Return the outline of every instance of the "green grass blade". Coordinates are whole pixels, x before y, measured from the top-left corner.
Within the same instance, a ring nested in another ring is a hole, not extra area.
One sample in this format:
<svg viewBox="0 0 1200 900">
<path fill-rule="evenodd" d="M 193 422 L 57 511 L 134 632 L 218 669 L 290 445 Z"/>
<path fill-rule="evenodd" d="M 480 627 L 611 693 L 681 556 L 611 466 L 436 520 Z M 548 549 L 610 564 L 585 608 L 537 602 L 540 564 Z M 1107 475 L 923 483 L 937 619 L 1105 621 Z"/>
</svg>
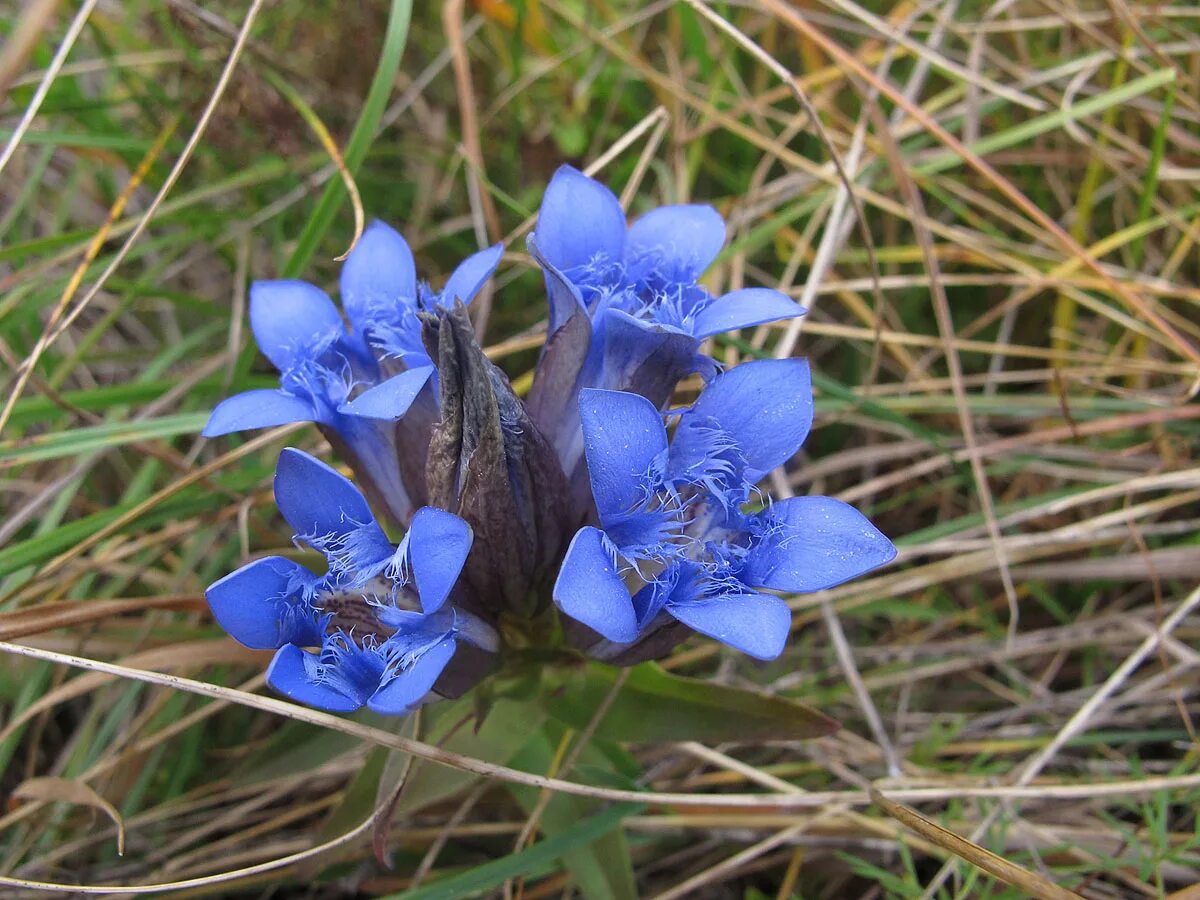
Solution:
<svg viewBox="0 0 1200 900">
<path fill-rule="evenodd" d="M 995 133 L 972 144 L 969 149 L 981 156 L 1018 145 L 1040 135 L 1060 129 L 1066 124 L 1129 102 L 1135 98 L 1176 81 L 1176 72 L 1172 69 L 1160 69 L 1073 105 L 1038 116 L 1011 128 Z M 947 171 L 961 163 L 962 159 L 955 151 L 947 150 L 931 157 L 913 168 L 916 172 L 927 176 Z"/>
<path fill-rule="evenodd" d="M 364 160 L 376 134 L 396 77 L 407 40 L 412 8 L 412 0 L 393 0 L 381 56 L 363 108 L 343 154 L 344 163 L 351 176 L 356 173 Z M 339 179 L 333 179 L 326 187 L 295 248 L 284 269 L 283 277 L 295 278 L 306 269 L 317 247 L 332 224 L 346 189 Z"/>
<path fill-rule="evenodd" d="M 639 804 L 623 803 L 611 807 L 579 822 L 556 837 L 542 841 L 525 850 L 482 865 L 423 887 L 390 896 L 387 900 L 452 900 L 471 896 L 495 888 L 508 879 L 530 874 L 559 860 L 561 856 L 576 848 L 590 844 L 619 827 L 624 819 L 641 811 L 643 807 Z"/>
</svg>

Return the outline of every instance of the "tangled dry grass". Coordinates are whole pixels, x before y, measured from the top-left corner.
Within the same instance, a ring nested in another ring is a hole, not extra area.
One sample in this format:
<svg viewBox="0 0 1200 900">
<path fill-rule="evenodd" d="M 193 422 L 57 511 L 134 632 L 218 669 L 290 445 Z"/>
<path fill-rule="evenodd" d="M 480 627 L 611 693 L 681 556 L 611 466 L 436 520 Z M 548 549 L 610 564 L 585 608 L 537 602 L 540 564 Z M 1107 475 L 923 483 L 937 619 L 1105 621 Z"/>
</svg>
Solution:
<svg viewBox="0 0 1200 900">
<path fill-rule="evenodd" d="M 1200 10 L 1154 4 L 1047 2 L 858 4 L 850 0 L 724 4 L 463 0 L 417 8 L 405 36 L 406 4 L 8 0 L 0 31 L 0 350 L 9 378 L 0 424 L 0 700 L 3 704 L 0 894 L 39 896 L 39 882 L 72 885 L 74 894 L 167 891 L 183 896 L 376 896 L 428 886 L 432 897 L 498 890 L 525 898 L 620 889 L 578 873 L 621 864 L 645 897 L 1194 897 L 1200 873 L 1196 731 L 1200 564 L 1198 162 Z M 288 546 L 268 490 L 274 457 L 283 442 L 320 445 L 312 429 L 277 429 L 237 444 L 196 437 L 208 409 L 233 389 L 267 381 L 243 326 L 248 279 L 299 275 L 329 286 L 355 225 L 350 179 L 365 213 L 401 224 L 429 273 L 497 238 L 508 248 L 486 322 L 493 355 L 521 386 L 543 326 L 537 275 L 522 242 L 547 177 L 564 158 L 588 167 L 630 201 L 706 200 L 730 218 L 732 245 L 709 276 L 715 285 L 779 284 L 811 310 L 806 318 L 727 341 L 725 357 L 807 355 L 816 373 L 818 424 L 801 460 L 772 476 L 776 493 L 829 493 L 862 507 L 902 549 L 894 567 L 825 594 L 794 598 L 795 640 L 781 661 L 761 667 L 699 639 L 679 648 L 667 668 L 804 699 L 844 723 L 838 735 L 806 743 L 616 746 L 570 731 L 522 746 L 539 723 L 506 721 L 500 700 L 479 732 L 446 733 L 451 714 L 392 729 L 308 712 L 265 696 L 259 655 L 224 639 L 206 614 L 202 587 L 241 561 Z M 380 867 L 371 850 L 376 801 L 407 776 Z M 511 743 L 504 767 L 478 759 Z M 621 858 L 599 839 L 619 826 Z"/>
</svg>

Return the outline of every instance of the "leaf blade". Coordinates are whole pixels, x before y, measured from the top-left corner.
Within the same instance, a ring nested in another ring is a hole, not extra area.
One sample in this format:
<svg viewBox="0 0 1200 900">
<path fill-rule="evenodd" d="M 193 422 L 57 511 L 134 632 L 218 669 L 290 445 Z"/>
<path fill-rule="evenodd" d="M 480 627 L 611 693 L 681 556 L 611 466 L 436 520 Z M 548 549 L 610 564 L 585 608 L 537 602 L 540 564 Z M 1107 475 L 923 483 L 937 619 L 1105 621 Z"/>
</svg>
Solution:
<svg viewBox="0 0 1200 900">
<path fill-rule="evenodd" d="M 807 739 L 832 734 L 839 726 L 836 721 L 796 701 L 671 674 L 652 662 L 633 667 L 624 686 L 595 730 L 598 738 L 625 742 L 650 743 L 692 740 L 704 742 Z M 592 663 L 549 684 L 542 701 L 548 713 L 573 728 L 586 728 L 592 712 L 611 688 L 619 670 L 601 664 Z"/>
</svg>

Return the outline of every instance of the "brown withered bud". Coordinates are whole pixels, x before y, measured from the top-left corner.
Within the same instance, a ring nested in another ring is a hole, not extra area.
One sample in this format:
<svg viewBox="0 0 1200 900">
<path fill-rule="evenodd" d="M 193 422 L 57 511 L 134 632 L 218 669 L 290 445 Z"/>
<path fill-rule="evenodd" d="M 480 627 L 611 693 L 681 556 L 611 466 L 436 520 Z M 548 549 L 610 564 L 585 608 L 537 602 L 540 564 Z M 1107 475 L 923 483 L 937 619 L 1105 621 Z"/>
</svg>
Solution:
<svg viewBox="0 0 1200 900">
<path fill-rule="evenodd" d="M 502 371 L 489 361 L 477 342 L 465 306 L 458 301 L 453 308 L 422 315 L 423 341 L 438 370 L 442 418 L 432 431 L 426 471 L 429 503 L 460 515 L 474 530 L 474 543 L 463 574 L 469 607 L 491 617 L 507 610 L 530 616 L 548 596 L 547 582 L 570 534 L 567 482 L 551 445 L 536 427 Z"/>
</svg>

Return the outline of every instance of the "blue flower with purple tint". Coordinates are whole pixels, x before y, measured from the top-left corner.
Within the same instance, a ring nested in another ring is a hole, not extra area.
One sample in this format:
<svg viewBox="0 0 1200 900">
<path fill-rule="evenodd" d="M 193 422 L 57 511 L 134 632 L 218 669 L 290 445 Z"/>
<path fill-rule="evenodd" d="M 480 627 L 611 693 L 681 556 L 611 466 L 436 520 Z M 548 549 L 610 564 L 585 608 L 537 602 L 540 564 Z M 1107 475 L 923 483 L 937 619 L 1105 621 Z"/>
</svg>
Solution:
<svg viewBox="0 0 1200 900">
<path fill-rule="evenodd" d="M 418 510 L 398 547 L 392 544 L 373 516 L 363 495 L 342 475 L 310 455 L 288 447 L 280 455 L 275 478 L 275 501 L 302 543 L 325 555 L 328 570 L 322 576 L 283 556 L 256 560 L 211 585 L 205 593 L 216 620 L 232 637 L 250 648 L 277 650 L 268 672 L 268 684 L 289 698 L 322 709 L 346 713 L 364 706 L 383 714 L 401 714 L 418 705 L 431 690 L 454 655 L 460 639 L 492 652 L 497 648 L 495 632 L 476 617 L 447 605 L 473 541 L 469 525 L 448 512 L 428 507 Z"/>
<path fill-rule="evenodd" d="M 215 408 L 202 433 L 206 437 L 297 422 L 314 422 L 343 445 L 355 469 L 363 475 L 394 521 L 404 523 L 421 499 L 413 484 L 407 484 L 398 461 L 411 443 L 422 444 L 422 435 L 407 441 L 401 420 L 421 397 L 427 383 L 436 383 L 436 372 L 421 343 L 418 312 L 457 298 L 469 301 L 490 276 L 503 251 L 499 245 L 469 257 L 453 273 L 440 293 L 417 281 L 412 253 L 401 235 L 377 220 L 368 227 L 345 262 L 341 275 L 342 302 L 353 329 L 348 331 L 340 312 L 325 292 L 301 280 L 255 281 L 250 290 L 250 324 L 259 347 L 280 373 L 280 389 L 251 390 L 228 398 Z M 426 413 L 412 428 L 426 428 L 430 415 Z M 436 404 L 435 397 L 426 396 L 425 405 Z"/>
<path fill-rule="evenodd" d="M 413 255 L 405 239 L 396 231 L 378 220 L 369 225 L 347 259 L 341 273 L 340 284 L 342 303 L 355 332 L 379 360 L 398 360 L 410 369 L 433 365 L 422 342 L 419 312 L 432 312 L 437 307 L 451 308 L 457 299 L 468 305 L 493 273 L 503 253 L 503 245 L 498 244 L 469 256 L 456 268 L 440 291 L 434 291 L 427 282 L 418 282 Z"/>
<path fill-rule="evenodd" d="M 671 618 L 759 659 L 775 658 L 782 650 L 790 629 L 790 613 L 784 601 L 761 590 L 812 592 L 843 583 L 893 559 L 895 547 L 854 508 L 828 497 L 791 498 L 752 512 L 742 511 L 762 476 L 795 455 L 812 422 L 812 402 L 807 363 L 794 359 L 748 362 L 714 379 L 692 407 L 679 414 L 672 439 L 656 406 L 634 393 L 584 389 L 580 409 L 587 465 L 600 525 L 580 528 L 568 550 L 552 593 L 560 610 L 616 644 L 632 644 Z"/>
<path fill-rule="evenodd" d="M 547 342 L 529 400 L 534 418 L 553 440 L 569 476 L 575 469 L 582 453 L 577 406 L 579 392 L 588 387 L 639 393 L 657 406 L 665 405 L 680 378 L 697 371 L 707 380 L 717 372 L 713 360 L 698 351 L 702 340 L 723 332 L 798 316 L 805 311 L 782 293 L 768 288 L 748 288 L 714 296 L 698 280 L 725 245 L 725 222 L 711 206 L 693 204 L 664 206 L 644 214 L 629 227 L 617 197 L 604 185 L 568 166 L 561 166 L 545 192 L 530 249 L 545 271 L 550 307 Z"/>
<path fill-rule="evenodd" d="M 287 698 L 327 710 L 403 714 L 434 696 L 460 697 L 500 662 L 506 672 L 581 656 L 625 666 L 663 657 L 691 629 L 763 660 L 780 655 L 792 626 L 789 605 L 774 592 L 810 592 L 832 587 L 891 561 L 896 549 L 858 510 L 826 496 L 770 501 L 759 484 L 798 451 L 812 424 L 813 404 L 808 363 L 797 359 L 755 361 L 726 370 L 700 348 L 715 334 L 796 317 L 805 311 L 783 293 L 762 287 L 716 293 L 700 281 L 726 244 L 726 225 L 714 208 L 693 203 L 659 207 L 628 223 L 617 197 L 599 182 L 563 165 L 548 186 L 528 249 L 543 271 L 549 302 L 548 333 L 526 396 L 484 349 L 468 308 L 503 256 L 499 245 L 468 256 L 439 289 L 419 280 L 412 250 L 400 233 L 378 221 L 366 228 L 340 272 L 340 307 L 319 288 L 301 281 L 262 281 L 250 287 L 250 323 L 259 347 L 279 371 L 279 387 L 231 396 L 213 411 L 204 435 L 311 420 L 354 472 L 357 486 L 307 453 L 284 449 L 275 472 L 275 498 L 298 543 L 325 559 L 315 571 L 283 555 L 254 561 L 211 585 L 205 593 L 217 622 L 246 647 L 275 650 L 266 678 Z M 704 386 L 691 406 L 665 412 L 682 378 L 698 374 Z"/>
</svg>

